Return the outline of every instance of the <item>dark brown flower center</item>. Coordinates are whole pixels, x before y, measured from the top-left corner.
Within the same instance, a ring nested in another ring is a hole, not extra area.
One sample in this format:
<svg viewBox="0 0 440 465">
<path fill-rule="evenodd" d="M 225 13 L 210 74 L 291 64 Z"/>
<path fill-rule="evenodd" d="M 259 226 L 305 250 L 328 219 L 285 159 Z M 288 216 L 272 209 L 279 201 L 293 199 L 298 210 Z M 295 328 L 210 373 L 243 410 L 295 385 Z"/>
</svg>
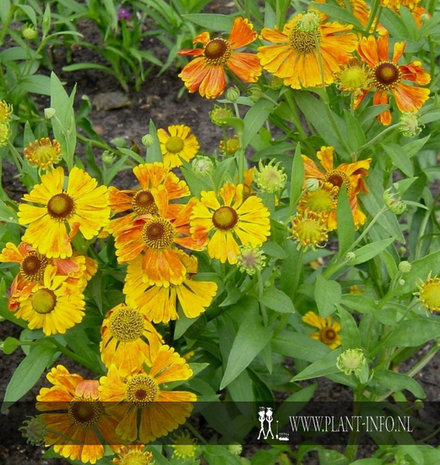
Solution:
<svg viewBox="0 0 440 465">
<path fill-rule="evenodd" d="M 398 82 L 399 82 L 401 77 L 401 73 L 398 67 L 394 63 L 388 62 L 383 62 L 378 65 L 374 70 L 374 77 L 375 85 L 379 88 L 383 90 L 389 90 L 395 87 Z"/>
<path fill-rule="evenodd" d="M 172 224 L 169 220 L 160 217 L 156 217 L 146 222 L 143 228 L 142 235 L 144 241 L 148 247 L 155 249 L 164 249 L 170 246 L 174 241 L 174 228 Z"/>
<path fill-rule="evenodd" d="M 60 193 L 53 196 L 49 201 L 47 205 L 47 209 L 50 216 L 55 219 L 62 220 L 66 219 L 71 216 L 74 210 L 74 202 L 72 198 L 68 194 L 64 193 Z"/>
<path fill-rule="evenodd" d="M 324 179 L 325 181 L 330 183 L 334 186 L 340 187 L 344 184 L 346 188 L 347 194 L 351 194 L 351 185 L 350 180 L 346 173 L 343 172 L 338 170 L 332 170 L 326 174 Z"/>
<path fill-rule="evenodd" d="M 31 304 L 34 311 L 40 314 L 47 314 L 51 312 L 55 308 L 57 300 L 55 293 L 51 290 L 46 288 L 42 288 L 34 293 L 31 298 Z"/>
<path fill-rule="evenodd" d="M 228 206 L 223 206 L 215 211 L 212 217 L 212 221 L 214 225 L 217 229 L 224 230 L 229 230 L 233 228 L 237 224 L 238 220 L 238 216 L 235 210 Z"/>
<path fill-rule="evenodd" d="M 142 190 L 142 191 L 137 192 L 133 199 L 132 205 L 133 209 L 136 213 L 140 215 L 147 214 L 157 213 L 157 207 L 155 203 L 154 198 L 151 192 Z"/>
<path fill-rule="evenodd" d="M 42 280 L 44 275 L 44 271 L 48 263 L 47 258 L 37 253 L 33 252 L 24 258 L 20 265 L 20 271 L 28 281 L 33 281 L 33 282 Z"/>
<path fill-rule="evenodd" d="M 222 65 L 226 63 L 229 59 L 231 55 L 231 48 L 229 44 L 226 40 L 219 38 L 215 38 L 208 43 L 205 47 L 204 51 L 204 55 L 208 63 L 212 65 Z"/>
<path fill-rule="evenodd" d="M 75 424 L 89 427 L 97 423 L 101 416 L 103 411 L 103 408 L 101 403 L 97 401 L 93 401 L 73 400 L 69 405 L 68 414 Z"/>
<path fill-rule="evenodd" d="M 159 392 L 158 386 L 155 380 L 149 376 L 140 374 L 133 376 L 127 384 L 126 391 L 126 398 L 129 402 L 133 402 L 141 406 L 145 406 L 146 404 L 155 400 Z"/>
</svg>

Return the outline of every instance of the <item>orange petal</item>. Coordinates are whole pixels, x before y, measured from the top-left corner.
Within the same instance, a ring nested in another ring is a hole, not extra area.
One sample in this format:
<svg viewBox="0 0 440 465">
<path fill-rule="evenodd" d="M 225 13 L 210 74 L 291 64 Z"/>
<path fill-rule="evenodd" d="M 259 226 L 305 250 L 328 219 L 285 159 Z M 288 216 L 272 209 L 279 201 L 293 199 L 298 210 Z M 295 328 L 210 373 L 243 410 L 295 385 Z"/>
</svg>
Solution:
<svg viewBox="0 0 440 465">
<path fill-rule="evenodd" d="M 376 91 L 373 98 L 373 104 L 376 105 L 388 104 L 388 97 L 386 93 L 384 92 Z M 387 110 L 378 115 L 377 119 L 384 125 L 389 125 L 391 122 L 391 111 Z"/>
<path fill-rule="evenodd" d="M 212 66 L 208 67 L 208 71 L 200 84 L 199 91 L 200 95 L 209 99 L 217 98 L 223 93 L 226 87 L 226 77 L 224 69 L 222 66 Z"/>
<path fill-rule="evenodd" d="M 402 41 L 403 42 L 396 42 L 394 45 L 393 53 L 393 57 L 392 59 L 393 63 L 397 63 L 403 54 L 405 49 L 406 43 Z"/>
<path fill-rule="evenodd" d="M 402 74 L 402 80 L 407 80 L 415 82 L 421 85 L 425 85 L 429 83 L 431 79 L 430 73 L 426 73 L 420 61 L 414 61 L 404 66 L 399 67 Z"/>
<path fill-rule="evenodd" d="M 207 75 L 209 71 L 209 67 L 208 67 L 204 58 L 202 57 L 197 57 L 185 66 L 182 70 L 179 76 L 184 82 L 189 92 L 196 92 L 199 88 L 200 84 Z"/>
<path fill-rule="evenodd" d="M 365 37 L 361 39 L 358 45 L 358 53 L 370 67 L 375 67 L 379 63 L 379 59 L 377 49 L 377 45 L 374 36 L 370 36 L 367 38 Z"/>
<path fill-rule="evenodd" d="M 403 84 L 399 84 L 392 92 L 394 96 L 397 105 L 400 111 L 404 112 L 409 111 L 413 111 L 417 110 L 422 107 L 422 106 L 429 97 L 430 90 L 427 88 L 416 87 Z"/>
<path fill-rule="evenodd" d="M 228 68 L 232 71 L 241 79 L 246 82 L 256 82 L 261 74 L 262 70 L 258 57 L 254 54 L 248 53 L 233 53 L 227 63 Z"/>
<path fill-rule="evenodd" d="M 286 35 L 275 27 L 275 29 L 274 30 L 267 28 L 263 28 L 261 32 L 261 38 L 264 40 L 274 43 L 287 43 L 288 41 L 288 36 Z"/>
<path fill-rule="evenodd" d="M 233 49 L 239 48 L 249 44 L 254 41 L 257 37 L 257 33 L 253 30 L 253 26 L 248 20 L 241 17 L 237 17 L 234 21 L 230 35 L 228 41 Z"/>
<path fill-rule="evenodd" d="M 387 61 L 388 59 L 388 54 L 389 42 L 388 35 L 381 35 L 377 40 L 377 50 L 380 62 L 381 61 Z"/>
</svg>

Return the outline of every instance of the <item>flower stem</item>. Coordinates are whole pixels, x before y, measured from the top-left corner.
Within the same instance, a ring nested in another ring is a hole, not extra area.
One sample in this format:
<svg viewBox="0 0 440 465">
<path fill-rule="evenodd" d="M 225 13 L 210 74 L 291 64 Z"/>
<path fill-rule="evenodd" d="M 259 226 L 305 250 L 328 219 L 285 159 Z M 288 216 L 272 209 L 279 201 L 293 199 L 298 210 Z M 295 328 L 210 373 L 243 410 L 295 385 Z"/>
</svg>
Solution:
<svg viewBox="0 0 440 465">
<path fill-rule="evenodd" d="M 390 126 L 386 128 L 373 138 L 364 144 L 358 149 L 358 153 L 361 152 L 383 138 L 384 135 L 399 127 L 401 125 L 398 123 L 395 124 Z"/>
<path fill-rule="evenodd" d="M 371 11 L 367 25 L 364 32 L 366 33 L 364 34 L 369 34 L 369 32 L 371 29 L 371 27 L 376 16 L 378 10 L 380 6 L 380 0 L 375 0 L 372 8 Z"/>
</svg>

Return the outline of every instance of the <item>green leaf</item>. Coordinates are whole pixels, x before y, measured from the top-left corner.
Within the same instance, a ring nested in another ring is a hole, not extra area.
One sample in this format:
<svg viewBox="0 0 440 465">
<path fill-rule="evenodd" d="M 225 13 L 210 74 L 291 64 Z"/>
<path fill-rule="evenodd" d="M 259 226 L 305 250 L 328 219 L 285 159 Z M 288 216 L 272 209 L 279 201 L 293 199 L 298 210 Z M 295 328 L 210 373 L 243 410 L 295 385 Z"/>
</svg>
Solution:
<svg viewBox="0 0 440 465">
<path fill-rule="evenodd" d="M 358 29 L 362 29 L 362 27 L 358 20 L 354 17 L 352 13 L 344 7 L 341 7 L 337 5 L 326 3 L 327 4 L 319 3 L 312 3 L 313 8 L 315 8 L 325 13 L 330 16 L 333 20 L 337 20 L 343 23 L 352 24 Z"/>
<path fill-rule="evenodd" d="M 349 265 L 355 265 L 366 262 L 378 255 L 392 243 L 396 239 L 392 238 L 380 240 L 366 245 L 356 250 L 355 251 L 355 258 L 349 261 Z"/>
<path fill-rule="evenodd" d="M 411 272 L 404 276 L 405 284 L 396 290 L 400 295 L 412 292 L 414 292 L 422 282 L 426 280 L 430 274 L 433 276 L 440 274 L 440 250 L 433 253 L 411 263 L 412 267 Z"/>
<path fill-rule="evenodd" d="M 149 133 L 153 138 L 154 141 L 152 145 L 148 147 L 147 152 L 147 161 L 151 163 L 152 162 L 162 162 L 163 160 L 162 154 L 156 128 L 154 122 L 150 118 L 149 127 Z"/>
<path fill-rule="evenodd" d="M 342 345 L 344 349 L 352 348 L 356 348 L 360 347 L 361 335 L 358 327 L 352 315 L 347 311 L 339 306 L 338 313 L 340 319 L 341 327 L 341 333 Z"/>
<path fill-rule="evenodd" d="M 34 75 L 28 75 L 20 79 L 20 89 L 25 92 L 38 94 L 45 95 L 51 95 L 50 86 L 50 78 L 43 75 L 36 74 Z"/>
<path fill-rule="evenodd" d="M 397 391 L 408 390 L 418 398 L 423 399 L 427 396 L 421 386 L 411 377 L 401 373 L 397 373 L 392 371 L 386 370 L 381 370 L 379 371 L 375 371 L 374 376 L 374 381 L 380 385 L 395 392 Z"/>
<path fill-rule="evenodd" d="M 318 377 L 331 375 L 339 372 L 336 366 L 336 362 L 337 358 L 341 352 L 341 349 L 337 349 L 329 352 L 326 356 L 321 359 L 314 362 L 292 378 L 292 381 L 300 381 Z"/>
<path fill-rule="evenodd" d="M 314 290 L 314 296 L 320 316 L 324 318 L 332 314 L 335 310 L 337 305 L 341 302 L 342 292 L 340 284 L 336 281 L 328 280 L 321 275 L 318 275 L 316 279 Z"/>
<path fill-rule="evenodd" d="M 349 145 L 353 151 L 357 151 L 366 141 L 365 135 L 359 122 L 359 119 L 353 115 L 350 111 L 344 110 L 344 119 L 346 124 L 347 130 L 346 134 L 347 140 Z"/>
<path fill-rule="evenodd" d="M 301 154 L 301 145 L 302 144 L 298 143 L 295 150 L 295 154 L 293 159 L 291 176 L 290 181 L 289 214 L 292 214 L 295 207 L 302 193 L 304 181 L 304 166 Z"/>
<path fill-rule="evenodd" d="M 273 352 L 292 358 L 296 358 L 310 362 L 313 362 L 326 356 L 330 350 L 326 345 L 319 342 L 302 333 L 293 333 L 290 331 L 285 331 L 285 332 L 278 334 L 271 342 Z"/>
<path fill-rule="evenodd" d="M 383 464 L 382 460 L 375 458 L 368 458 L 364 459 L 357 460 L 354 462 L 350 463 L 350 465 L 383 465 Z"/>
<path fill-rule="evenodd" d="M 348 251 L 354 242 L 355 230 L 353 216 L 350 205 L 345 186 L 340 188 L 337 210 L 337 230 L 339 251 L 337 256 L 341 257 Z"/>
<path fill-rule="evenodd" d="M 253 140 L 264 123 L 267 119 L 275 105 L 271 102 L 265 99 L 261 99 L 254 104 L 246 114 L 243 120 L 244 124 L 244 131 L 242 140 L 243 148 L 246 148 L 249 143 Z"/>
<path fill-rule="evenodd" d="M 397 144 L 390 143 L 388 144 L 382 144 L 382 146 L 385 151 L 390 157 L 396 167 L 402 171 L 405 175 L 410 177 L 414 176 L 414 170 L 412 162 L 408 155 L 405 151 L 401 146 Z"/>
<path fill-rule="evenodd" d="M 257 315 L 252 315 L 253 317 L 242 323 L 239 328 L 231 348 L 223 378 L 220 384 L 220 389 L 224 388 L 230 383 L 250 364 L 266 345 L 270 340 L 272 336 L 272 331 L 268 328 L 263 326 L 257 318 Z"/>
<path fill-rule="evenodd" d="M 234 19 L 235 18 L 229 15 L 219 14 L 214 14 L 201 13 L 197 14 L 187 14 L 181 15 L 184 19 L 194 23 L 207 29 L 211 31 L 215 31 L 230 32 Z"/>
<path fill-rule="evenodd" d="M 295 309 L 291 299 L 282 291 L 273 287 L 271 287 L 264 292 L 261 298 L 261 303 L 271 309 L 276 311 L 280 313 L 294 313 Z"/>
<path fill-rule="evenodd" d="M 395 347 L 399 346 L 404 347 L 415 347 L 420 346 L 433 339 L 438 339 L 440 334 L 440 322 L 426 319 L 412 319 L 403 321 L 397 324 L 392 330 L 389 337 L 385 338 L 380 344 L 385 347 Z"/>
<path fill-rule="evenodd" d="M 40 378 L 45 369 L 49 366 L 57 350 L 54 345 L 47 342 L 40 342 L 35 346 L 30 349 L 29 354 L 24 358 L 15 371 L 6 389 L 2 407 L 2 413 L 12 403 L 14 403 L 24 396 L 35 384 Z"/>
</svg>

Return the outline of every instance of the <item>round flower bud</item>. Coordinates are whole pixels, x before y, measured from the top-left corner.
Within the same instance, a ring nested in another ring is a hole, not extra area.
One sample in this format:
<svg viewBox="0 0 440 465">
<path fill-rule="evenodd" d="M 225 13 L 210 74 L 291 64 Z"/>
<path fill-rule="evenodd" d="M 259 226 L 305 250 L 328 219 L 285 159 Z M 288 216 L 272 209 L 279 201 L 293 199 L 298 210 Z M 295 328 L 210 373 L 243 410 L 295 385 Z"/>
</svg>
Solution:
<svg viewBox="0 0 440 465">
<path fill-rule="evenodd" d="M 232 102 L 234 102 L 238 99 L 240 95 L 240 91 L 239 90 L 236 86 L 231 86 L 233 87 L 228 88 L 225 95 L 228 100 Z"/>
<path fill-rule="evenodd" d="M 240 143 L 239 138 L 237 134 L 236 134 L 231 138 L 226 138 L 226 140 L 221 140 L 219 144 L 219 149 L 221 153 L 225 156 L 231 156 L 235 154 L 240 148 Z"/>
<path fill-rule="evenodd" d="M 224 106 L 215 105 L 210 113 L 210 119 L 212 123 L 218 126 L 227 126 L 227 121 L 224 121 L 228 118 L 234 117 L 233 116 L 232 110 L 228 107 Z"/>
<path fill-rule="evenodd" d="M 127 146 L 127 142 L 125 138 L 121 137 L 116 137 L 110 140 L 111 144 L 112 144 L 118 148 L 124 148 Z"/>
<path fill-rule="evenodd" d="M 230 453 L 236 456 L 240 456 L 242 452 L 243 448 L 242 445 L 238 444 L 232 444 L 227 446 Z"/>
<path fill-rule="evenodd" d="M 6 146 L 8 143 L 9 139 L 11 135 L 11 131 L 9 123 L 0 123 L 0 147 Z"/>
<path fill-rule="evenodd" d="M 107 150 L 105 150 L 102 154 L 101 158 L 102 158 L 103 163 L 108 164 L 110 164 L 109 165 L 113 163 L 115 159 L 115 157 L 114 153 Z"/>
<path fill-rule="evenodd" d="M 258 167 L 254 174 L 254 180 L 260 190 L 269 193 L 274 193 L 283 190 L 285 186 L 287 178 L 283 168 L 280 168 L 280 162 L 276 163 L 273 159 L 267 165 L 263 165 L 261 161 L 259 162 Z"/>
<path fill-rule="evenodd" d="M 410 263 L 407 261 L 403 261 L 399 263 L 398 268 L 400 272 L 405 274 L 410 272 L 412 267 L 411 263 Z"/>
<path fill-rule="evenodd" d="M 405 202 L 403 202 L 398 194 L 391 192 L 391 188 L 388 189 L 383 192 L 383 199 L 386 205 L 394 214 L 398 215 L 403 214 L 406 209 L 406 206 Z"/>
<path fill-rule="evenodd" d="M 45 119 L 50 119 L 54 117 L 56 113 L 56 110 L 54 108 L 50 107 L 44 109 L 44 115 Z"/>
<path fill-rule="evenodd" d="M 312 33 L 316 31 L 321 21 L 319 16 L 316 12 L 312 11 L 308 11 L 307 13 L 301 14 L 295 26 L 295 29 L 307 33 Z"/>
<path fill-rule="evenodd" d="M 237 258 L 237 265 L 240 271 L 247 273 L 249 275 L 254 275 L 257 271 L 261 271 L 265 266 L 266 258 L 264 254 L 261 249 L 249 247 L 242 247 L 239 254 Z"/>
<path fill-rule="evenodd" d="M 402 134 L 407 137 L 414 137 L 418 135 L 422 130 L 423 126 L 420 122 L 418 116 L 416 112 L 406 112 L 401 114 L 399 121 L 399 129 Z"/>
<path fill-rule="evenodd" d="M 400 279 L 399 278 L 398 283 L 400 286 L 404 286 L 406 282 L 404 279 Z"/>
<path fill-rule="evenodd" d="M 367 363 L 366 359 L 362 350 L 362 349 L 357 348 L 355 349 L 348 349 L 343 352 L 338 356 L 336 364 L 337 368 L 341 371 L 347 375 L 349 375 L 353 373 L 357 376 L 359 376 Z"/>
<path fill-rule="evenodd" d="M 214 167 L 214 163 L 213 161 L 210 157 L 206 156 L 200 155 L 195 157 L 192 161 L 192 168 L 195 174 L 198 174 L 202 176 L 207 176 L 211 174 L 212 174 Z"/>
<path fill-rule="evenodd" d="M 153 136 L 150 134 L 146 134 L 142 137 L 141 141 L 144 146 L 149 147 L 153 145 L 155 140 Z"/>
<path fill-rule="evenodd" d="M 257 102 L 261 97 L 263 92 L 261 88 L 258 84 L 251 84 L 248 88 L 248 95 L 250 99 L 254 102 Z"/>
<path fill-rule="evenodd" d="M 3 352 L 7 355 L 9 355 L 13 353 L 20 345 L 20 341 L 13 337 L 7 337 L 4 341 L 0 343 L 0 347 Z"/>
<path fill-rule="evenodd" d="M 21 431 L 22 435 L 26 439 L 29 444 L 36 446 L 43 445 L 47 429 L 46 425 L 41 417 L 42 416 L 33 416 L 25 420 L 22 425 L 19 429 Z"/>
<path fill-rule="evenodd" d="M 355 259 L 356 258 L 356 254 L 353 252 L 349 252 L 345 255 L 345 259 L 348 263 L 349 262 Z"/>
<path fill-rule="evenodd" d="M 33 40 L 37 38 L 38 37 L 38 33 L 32 25 L 26 24 L 28 25 L 24 25 L 21 31 L 22 35 L 23 38 L 27 40 Z"/>
</svg>

